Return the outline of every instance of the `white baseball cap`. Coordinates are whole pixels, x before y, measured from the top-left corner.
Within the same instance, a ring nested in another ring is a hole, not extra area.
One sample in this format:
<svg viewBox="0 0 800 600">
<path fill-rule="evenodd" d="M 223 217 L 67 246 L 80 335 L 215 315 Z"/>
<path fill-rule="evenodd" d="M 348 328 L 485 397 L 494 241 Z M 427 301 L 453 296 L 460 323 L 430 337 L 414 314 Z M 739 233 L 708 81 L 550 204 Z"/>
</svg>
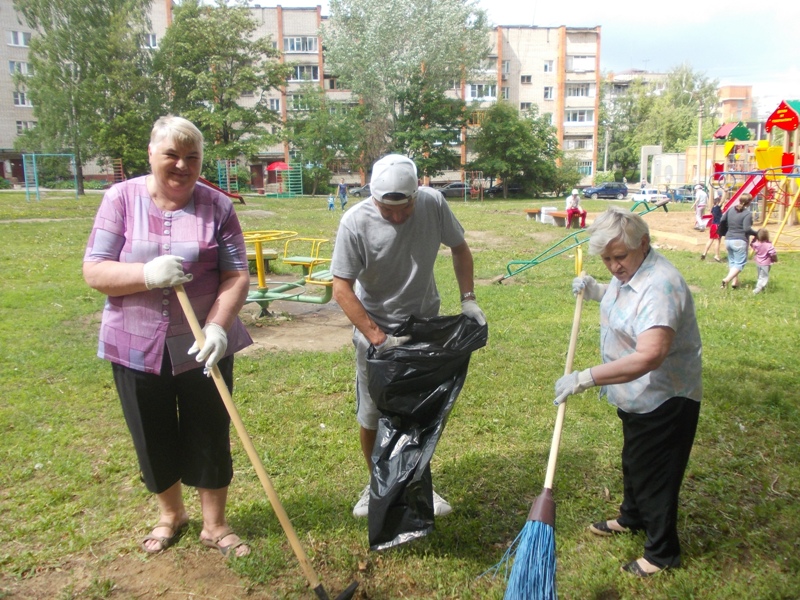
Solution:
<svg viewBox="0 0 800 600">
<path fill-rule="evenodd" d="M 579 193 L 578 189 L 573 189 L 571 193 L 573 195 L 578 195 Z"/>
<path fill-rule="evenodd" d="M 390 154 L 377 161 L 373 166 L 370 187 L 373 198 L 380 203 L 388 205 L 400 205 L 407 204 L 417 192 L 418 186 L 418 179 L 416 166 L 414 162 L 406 156 L 395 154 Z M 404 197 L 398 199 L 384 199 L 386 194 L 400 194 Z"/>
</svg>

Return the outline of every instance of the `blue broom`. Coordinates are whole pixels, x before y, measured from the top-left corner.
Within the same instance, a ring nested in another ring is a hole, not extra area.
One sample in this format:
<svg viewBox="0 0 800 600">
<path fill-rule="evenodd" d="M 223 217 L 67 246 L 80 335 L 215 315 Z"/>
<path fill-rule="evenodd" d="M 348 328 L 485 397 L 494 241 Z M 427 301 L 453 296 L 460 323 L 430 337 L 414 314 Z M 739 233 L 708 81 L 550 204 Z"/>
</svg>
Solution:
<svg viewBox="0 0 800 600">
<path fill-rule="evenodd" d="M 500 565 L 514 559 L 513 565 L 507 584 L 504 600 L 556 600 L 557 596 L 556 588 L 555 525 L 555 505 L 552 489 L 566 406 L 566 402 L 562 402 L 558 408 L 543 491 L 533 503 L 524 527 L 500 561 Z M 583 299 L 583 290 L 577 297 L 565 369 L 565 375 L 571 372 L 577 343 Z"/>
</svg>

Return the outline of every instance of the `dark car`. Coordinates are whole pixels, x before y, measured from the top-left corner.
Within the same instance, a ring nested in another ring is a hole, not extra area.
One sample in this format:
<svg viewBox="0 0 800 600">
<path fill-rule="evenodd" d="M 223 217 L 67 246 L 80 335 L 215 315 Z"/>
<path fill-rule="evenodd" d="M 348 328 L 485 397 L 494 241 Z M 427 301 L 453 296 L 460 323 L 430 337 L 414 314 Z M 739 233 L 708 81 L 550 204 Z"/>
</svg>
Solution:
<svg viewBox="0 0 800 600">
<path fill-rule="evenodd" d="M 667 194 L 673 202 L 694 202 L 694 186 L 690 184 L 667 190 Z"/>
<path fill-rule="evenodd" d="M 453 182 L 439 189 L 439 191 L 446 197 L 457 197 L 462 198 L 470 194 L 470 188 L 465 182 Z"/>
<path fill-rule="evenodd" d="M 361 197 L 369 197 L 371 192 L 370 191 L 370 186 L 371 185 L 367 184 L 362 187 L 358 187 L 352 188 L 348 190 L 348 194 L 352 196 Z"/>
<path fill-rule="evenodd" d="M 594 187 L 585 188 L 583 191 L 583 197 L 594 199 L 601 198 L 616 199 L 620 200 L 626 197 L 628 193 L 628 188 L 624 183 L 616 182 L 606 182 Z"/>
<path fill-rule="evenodd" d="M 503 184 L 497 184 L 485 190 L 484 194 L 490 198 L 497 196 L 503 197 Z M 523 193 L 523 187 L 521 184 L 513 183 L 508 183 L 508 195 Z"/>
</svg>

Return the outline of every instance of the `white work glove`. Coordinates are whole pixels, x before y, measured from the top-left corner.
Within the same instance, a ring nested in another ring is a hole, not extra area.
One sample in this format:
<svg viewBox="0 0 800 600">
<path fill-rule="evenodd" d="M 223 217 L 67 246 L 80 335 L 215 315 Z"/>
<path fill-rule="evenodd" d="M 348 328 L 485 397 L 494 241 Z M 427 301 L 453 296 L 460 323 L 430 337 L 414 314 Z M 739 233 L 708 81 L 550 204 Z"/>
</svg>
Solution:
<svg viewBox="0 0 800 600">
<path fill-rule="evenodd" d="M 209 376 L 212 369 L 223 356 L 227 348 L 227 333 L 223 327 L 215 323 L 208 323 L 203 327 L 203 331 L 205 338 L 205 342 L 201 350 L 196 341 L 188 351 L 189 355 L 197 354 L 196 361 L 201 362 L 205 361 L 204 373 Z"/>
<path fill-rule="evenodd" d="M 192 274 L 184 274 L 182 264 L 184 258 L 173 255 L 164 255 L 155 258 L 144 264 L 144 278 L 147 289 L 174 287 L 179 284 L 183 284 L 192 280 Z"/>
<path fill-rule="evenodd" d="M 574 277 L 572 285 L 572 291 L 574 296 L 577 296 L 581 290 L 584 290 L 584 298 L 596 301 L 601 301 L 609 284 L 600 284 L 592 277 L 587 275 L 582 277 Z"/>
<path fill-rule="evenodd" d="M 480 308 L 475 300 L 466 300 L 461 302 L 463 314 L 475 320 L 481 326 L 485 325 L 487 321 L 483 312 Z"/>
<path fill-rule="evenodd" d="M 555 387 L 556 398 L 553 405 L 557 406 L 566 400 L 569 395 L 581 393 L 590 388 L 596 385 L 591 373 L 591 369 L 586 369 L 582 371 L 575 371 L 562 377 L 556 382 Z"/>
<path fill-rule="evenodd" d="M 411 336 L 399 336 L 387 335 L 386 339 L 382 343 L 375 347 L 377 352 L 381 352 L 390 348 L 402 345 L 406 343 L 411 340 Z"/>
</svg>

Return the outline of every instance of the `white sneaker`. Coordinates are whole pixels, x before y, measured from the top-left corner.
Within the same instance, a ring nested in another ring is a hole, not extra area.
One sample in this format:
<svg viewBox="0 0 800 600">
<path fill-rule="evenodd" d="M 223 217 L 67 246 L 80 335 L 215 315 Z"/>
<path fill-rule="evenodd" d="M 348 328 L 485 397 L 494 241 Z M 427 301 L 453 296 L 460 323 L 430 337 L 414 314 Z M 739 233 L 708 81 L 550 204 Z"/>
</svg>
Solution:
<svg viewBox="0 0 800 600">
<path fill-rule="evenodd" d="M 368 484 L 363 490 L 358 501 L 355 506 L 353 510 L 353 516 L 358 518 L 367 517 L 368 513 L 370 496 L 370 485 Z"/>
<path fill-rule="evenodd" d="M 451 505 L 434 491 L 433 492 L 434 514 L 436 516 L 444 516 L 453 511 Z"/>
</svg>

